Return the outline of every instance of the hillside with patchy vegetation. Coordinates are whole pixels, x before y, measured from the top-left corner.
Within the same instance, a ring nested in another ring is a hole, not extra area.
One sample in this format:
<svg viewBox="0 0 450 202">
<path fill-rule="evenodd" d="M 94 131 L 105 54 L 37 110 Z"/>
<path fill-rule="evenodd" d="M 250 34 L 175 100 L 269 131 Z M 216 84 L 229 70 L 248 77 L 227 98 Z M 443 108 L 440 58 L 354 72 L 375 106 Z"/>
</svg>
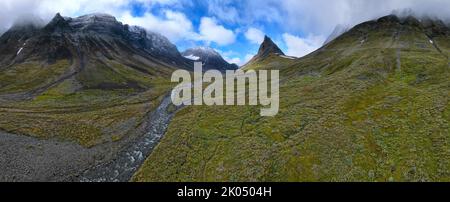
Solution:
<svg viewBox="0 0 450 202">
<path fill-rule="evenodd" d="M 366 22 L 356 26 L 333 41 L 308 56 L 298 59 L 288 59 L 274 52 L 253 63 L 246 65 L 245 69 L 279 69 L 281 82 L 280 93 L 280 113 L 274 117 L 260 117 L 259 106 L 189 106 L 179 112 L 169 126 L 168 132 L 140 170 L 134 177 L 134 181 L 450 181 L 450 60 L 450 29 L 440 21 L 427 19 L 420 21 L 412 17 L 400 19 L 394 16 L 387 16 L 377 20 Z"/>
</svg>

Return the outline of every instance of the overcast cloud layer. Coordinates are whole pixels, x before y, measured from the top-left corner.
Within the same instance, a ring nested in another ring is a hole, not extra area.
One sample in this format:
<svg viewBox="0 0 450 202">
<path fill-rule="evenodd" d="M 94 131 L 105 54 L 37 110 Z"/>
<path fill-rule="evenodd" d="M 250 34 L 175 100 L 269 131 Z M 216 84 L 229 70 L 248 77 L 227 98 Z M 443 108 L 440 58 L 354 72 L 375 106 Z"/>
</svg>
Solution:
<svg viewBox="0 0 450 202">
<path fill-rule="evenodd" d="M 320 47 L 336 25 L 353 26 L 359 23 L 389 14 L 396 10 L 400 11 L 409 9 L 419 16 L 426 15 L 437 17 L 444 20 L 450 19 L 450 0 L 444 0 L 313 0 L 211 0 L 207 1 L 199 0 L 80 0 L 0 0 L 0 32 L 4 31 L 14 23 L 23 19 L 41 19 L 48 22 L 58 11 L 64 16 L 75 17 L 81 15 L 96 12 L 108 13 L 115 16 L 124 23 L 141 26 L 145 28 L 165 35 L 173 42 L 180 46 L 208 45 L 212 46 L 225 55 L 227 60 L 242 64 L 255 53 L 258 45 L 263 39 L 264 34 L 269 34 L 288 55 L 302 56 Z"/>
</svg>

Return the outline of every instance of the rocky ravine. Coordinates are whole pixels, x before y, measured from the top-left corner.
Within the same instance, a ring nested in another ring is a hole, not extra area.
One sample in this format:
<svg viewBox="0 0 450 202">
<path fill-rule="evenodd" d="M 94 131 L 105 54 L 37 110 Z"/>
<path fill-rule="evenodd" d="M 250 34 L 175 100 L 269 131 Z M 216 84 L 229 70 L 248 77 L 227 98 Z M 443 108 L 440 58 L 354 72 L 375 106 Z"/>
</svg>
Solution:
<svg viewBox="0 0 450 202">
<path fill-rule="evenodd" d="M 147 132 L 129 143 L 124 147 L 109 143 L 90 148 L 85 148 L 77 144 L 69 142 L 63 142 L 55 140 L 42 140 L 35 138 L 7 133 L 0 131 L 0 149 L 1 153 L 0 158 L 0 181 L 104 181 L 108 182 L 115 181 L 128 181 L 157 144 L 165 132 L 176 110 L 170 111 L 171 101 L 170 96 L 166 96 L 157 109 L 150 114 L 146 130 Z"/>
<path fill-rule="evenodd" d="M 171 96 L 166 96 L 157 109 L 151 114 L 150 119 L 149 126 L 147 129 L 147 133 L 135 140 L 130 146 L 119 153 L 112 161 L 95 167 L 86 171 L 79 177 L 78 181 L 89 182 L 122 182 L 129 181 L 133 175 L 142 164 L 165 133 L 171 120 L 177 110 L 170 111 L 169 107 L 173 106 L 171 100 Z"/>
</svg>

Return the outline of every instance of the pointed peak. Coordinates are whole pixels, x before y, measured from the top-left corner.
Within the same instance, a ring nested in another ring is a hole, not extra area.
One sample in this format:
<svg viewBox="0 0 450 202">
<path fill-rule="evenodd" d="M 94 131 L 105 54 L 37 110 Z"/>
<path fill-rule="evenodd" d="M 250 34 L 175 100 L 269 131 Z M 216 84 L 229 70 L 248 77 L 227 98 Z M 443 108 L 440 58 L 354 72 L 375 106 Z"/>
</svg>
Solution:
<svg viewBox="0 0 450 202">
<path fill-rule="evenodd" d="M 269 36 L 265 35 L 264 40 L 260 46 L 257 55 L 256 55 L 245 65 L 243 66 L 245 67 L 253 63 L 264 60 L 265 59 L 271 55 L 285 56 L 285 55 L 281 49 L 275 44 Z"/>
<path fill-rule="evenodd" d="M 259 49 L 257 57 L 258 56 L 264 58 L 268 56 L 268 55 L 272 53 L 275 54 L 281 55 L 285 55 L 277 45 L 273 42 L 271 38 L 266 35 L 264 40 Z"/>
<path fill-rule="evenodd" d="M 64 17 L 59 13 L 56 13 L 54 17 L 52 19 L 49 24 L 53 23 L 64 22 L 66 21 Z"/>
<path fill-rule="evenodd" d="M 55 14 L 55 15 L 50 22 L 50 23 L 54 22 L 58 22 L 63 21 L 64 23 L 65 19 L 59 12 Z"/>
<path fill-rule="evenodd" d="M 51 21 L 46 25 L 45 29 L 48 31 L 62 31 L 70 28 L 68 23 L 64 17 L 59 13 L 57 13 Z"/>
<path fill-rule="evenodd" d="M 271 38 L 266 35 L 264 36 L 264 40 L 262 44 L 275 44 L 272 40 Z"/>
</svg>

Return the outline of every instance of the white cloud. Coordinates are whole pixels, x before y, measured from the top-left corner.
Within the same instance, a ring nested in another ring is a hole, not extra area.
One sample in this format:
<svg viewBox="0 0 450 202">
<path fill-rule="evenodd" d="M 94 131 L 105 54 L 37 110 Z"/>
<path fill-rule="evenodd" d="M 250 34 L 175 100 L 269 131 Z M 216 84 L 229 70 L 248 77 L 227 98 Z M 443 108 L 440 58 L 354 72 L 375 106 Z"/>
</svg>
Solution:
<svg viewBox="0 0 450 202">
<path fill-rule="evenodd" d="M 239 29 L 243 27 L 264 25 L 268 24 L 273 25 L 280 33 L 302 33 L 326 36 L 331 33 L 336 25 L 351 26 L 364 21 L 390 14 L 395 10 L 410 9 L 418 15 L 429 15 L 450 20 L 450 0 L 380 0 L 376 1 L 370 0 L 317 0 L 313 1 L 307 0 L 248 0 L 244 1 L 238 0 L 214 0 L 195 2 L 206 6 L 208 10 L 208 16 L 215 16 L 204 18 L 198 33 L 190 18 L 179 11 L 184 8 L 197 9 L 192 1 L 184 0 L 52 0 L 0 0 L 0 30 L 8 28 L 15 21 L 24 15 L 31 16 L 35 19 L 40 18 L 48 21 L 57 11 L 66 16 L 75 17 L 83 14 L 95 12 L 109 13 L 130 24 L 136 24 L 161 33 L 174 41 L 183 40 L 214 42 L 220 45 L 227 45 L 234 42 Z M 140 17 L 131 17 L 129 11 L 131 2 L 138 2 L 143 4 L 148 12 Z M 164 11 L 162 16 L 149 12 L 154 5 L 160 5 Z M 216 20 L 223 22 L 232 23 L 235 30 L 230 30 Z M 251 43 L 255 43 L 257 38 L 252 37 Z"/>
<path fill-rule="evenodd" d="M 337 25 L 342 25 L 347 27 L 351 27 L 362 22 L 391 14 L 393 11 L 398 10 L 410 9 L 419 16 L 428 15 L 450 21 L 450 0 L 344 0 L 281 0 L 248 0 L 244 1 L 238 0 L 232 0 L 236 6 L 238 13 L 233 15 L 236 23 L 246 26 L 254 26 L 262 23 L 277 24 L 279 32 L 302 33 L 310 33 L 316 35 L 329 35 Z M 219 9 L 212 9 L 209 14 L 214 15 L 219 19 L 224 19 L 228 17 L 225 12 L 218 12 Z M 209 7 L 227 8 L 223 5 L 223 0 L 216 0 L 214 1 L 209 1 Z"/>
<path fill-rule="evenodd" d="M 242 60 L 238 57 L 236 57 L 240 54 L 234 53 L 236 52 L 230 50 L 228 51 L 224 51 L 217 49 L 214 50 L 219 53 L 223 58 L 225 60 L 229 63 L 232 64 L 236 64 L 240 66 L 242 65 Z"/>
<path fill-rule="evenodd" d="M 253 58 L 254 55 L 250 54 L 246 54 L 243 58 L 242 55 L 236 52 L 232 51 L 223 51 L 216 49 L 215 49 L 228 63 L 233 64 L 233 63 L 239 65 L 237 66 L 242 66 L 244 65 Z"/>
<path fill-rule="evenodd" d="M 306 55 L 316 50 L 321 47 L 325 39 L 324 37 L 320 36 L 309 35 L 308 37 L 304 38 L 303 38 L 289 34 L 290 33 L 286 33 L 282 36 L 287 49 L 287 50 L 286 54 L 292 56 L 301 57 Z"/>
<path fill-rule="evenodd" d="M 283 13 L 283 21 L 279 22 L 292 31 L 307 31 L 314 34 L 327 34 L 331 33 L 336 25 L 352 26 L 365 21 L 391 14 L 395 10 L 401 10 L 410 9 L 418 16 L 427 15 L 438 17 L 442 19 L 450 19 L 450 1 L 446 0 L 379 0 L 375 1 L 371 0 L 317 0 L 313 1 L 303 0 L 283 0 L 279 12 Z"/>
<path fill-rule="evenodd" d="M 15 21 L 23 16 L 29 18 L 40 18 L 47 23 L 58 11 L 64 16 L 75 17 L 85 14 L 98 12 L 111 14 L 121 21 L 127 24 L 140 26 L 152 31 L 160 33 L 168 38 L 173 42 L 177 42 L 182 40 L 191 41 L 204 41 L 208 43 L 214 42 L 220 45 L 227 45 L 235 42 L 236 38 L 235 33 L 221 25 L 213 18 L 206 17 L 202 18 L 199 28 L 199 33 L 197 33 L 191 20 L 183 13 L 171 9 L 179 8 L 181 5 L 188 4 L 190 1 L 164 0 L 82 0 L 77 1 L 67 0 L 2 0 L 0 3 L 0 30 L 8 29 Z M 141 16 L 132 16 L 130 9 L 130 3 L 138 2 L 143 4 L 147 10 L 157 4 L 165 6 L 162 15 L 156 15 L 148 11 Z"/>
<path fill-rule="evenodd" d="M 234 63 L 238 65 L 238 66 L 242 66 L 249 62 L 253 57 L 255 55 L 250 54 L 246 54 L 245 57 L 241 58 L 237 57 L 232 58 L 224 57 L 224 59 L 230 63 Z"/>
<path fill-rule="evenodd" d="M 231 30 L 227 29 L 223 26 L 218 24 L 214 18 L 204 17 L 201 19 L 199 27 L 199 33 L 195 32 L 193 24 L 184 13 L 168 10 L 164 10 L 164 17 L 158 17 L 148 12 L 143 15 L 145 16 L 137 17 L 132 16 L 130 12 L 126 12 L 119 17 L 122 22 L 133 25 L 138 25 L 152 31 L 160 33 L 175 42 L 183 40 L 203 41 L 209 43 L 213 42 L 219 45 L 228 45 L 234 43 L 236 39 L 236 34 Z"/>
<path fill-rule="evenodd" d="M 147 12 L 141 17 L 133 17 L 130 12 L 126 12 L 118 17 L 122 22 L 133 25 L 138 25 L 152 31 L 160 33 L 168 38 L 172 41 L 176 42 L 183 40 L 204 41 L 208 43 L 214 42 L 219 45 L 228 45 L 235 42 L 236 38 L 236 34 L 231 30 L 227 29 L 223 26 L 218 24 L 214 18 L 204 17 L 201 19 L 198 34 L 195 30 L 192 22 L 188 19 L 186 15 L 182 13 L 169 10 L 164 10 L 164 17 L 159 17 Z"/>
<path fill-rule="evenodd" d="M 240 58 L 236 57 L 234 58 L 224 58 L 228 63 L 233 64 L 237 64 L 239 66 L 243 65 L 241 64 L 242 62 Z"/>
<path fill-rule="evenodd" d="M 234 43 L 236 39 L 236 36 L 232 30 L 229 30 L 224 27 L 223 26 L 218 24 L 215 19 L 207 17 L 203 17 L 201 20 L 199 28 L 199 32 L 201 40 L 208 42 L 214 42 L 218 44 L 219 45 L 228 45 Z"/>
<path fill-rule="evenodd" d="M 278 23 L 283 22 L 285 15 L 284 11 L 280 9 L 280 6 L 284 0 L 283 1 L 277 0 L 249 0 L 245 1 L 242 1 L 244 5 L 240 10 L 245 12 L 241 12 L 239 18 L 242 22 L 252 26 L 261 22 L 274 23 Z"/>
<path fill-rule="evenodd" d="M 85 14 L 98 12 L 111 14 L 118 17 L 128 10 L 131 2 L 138 2 L 147 7 L 158 4 L 163 5 L 172 5 L 179 4 L 181 1 L 171 0 L 97 0 L 79 0 L 75 1 L 71 0 L 0 0 L 0 27 L 7 28 L 11 26 L 17 19 L 23 16 L 36 18 L 40 18 L 45 21 L 48 21 L 58 12 L 65 16 L 74 17 Z"/>
<path fill-rule="evenodd" d="M 193 39 L 198 38 L 197 34 L 194 31 L 194 27 L 191 21 L 182 13 L 169 10 L 165 10 L 163 18 L 155 16 L 150 13 L 146 13 L 140 17 L 136 17 L 132 16 L 130 12 L 126 12 L 122 14 L 119 18 L 122 22 L 133 25 L 138 25 L 155 32 L 160 33 L 170 39 L 170 40 L 175 42 L 181 40 L 189 40 Z"/>
<path fill-rule="evenodd" d="M 237 9 L 237 8 L 232 5 L 233 1 L 223 0 L 208 0 L 208 12 L 223 21 L 233 23 L 238 21 L 239 19 L 239 13 Z"/>
<path fill-rule="evenodd" d="M 247 40 L 254 44 L 261 44 L 263 42 L 265 34 L 260 30 L 256 28 L 251 27 L 245 32 L 245 36 Z"/>
</svg>

